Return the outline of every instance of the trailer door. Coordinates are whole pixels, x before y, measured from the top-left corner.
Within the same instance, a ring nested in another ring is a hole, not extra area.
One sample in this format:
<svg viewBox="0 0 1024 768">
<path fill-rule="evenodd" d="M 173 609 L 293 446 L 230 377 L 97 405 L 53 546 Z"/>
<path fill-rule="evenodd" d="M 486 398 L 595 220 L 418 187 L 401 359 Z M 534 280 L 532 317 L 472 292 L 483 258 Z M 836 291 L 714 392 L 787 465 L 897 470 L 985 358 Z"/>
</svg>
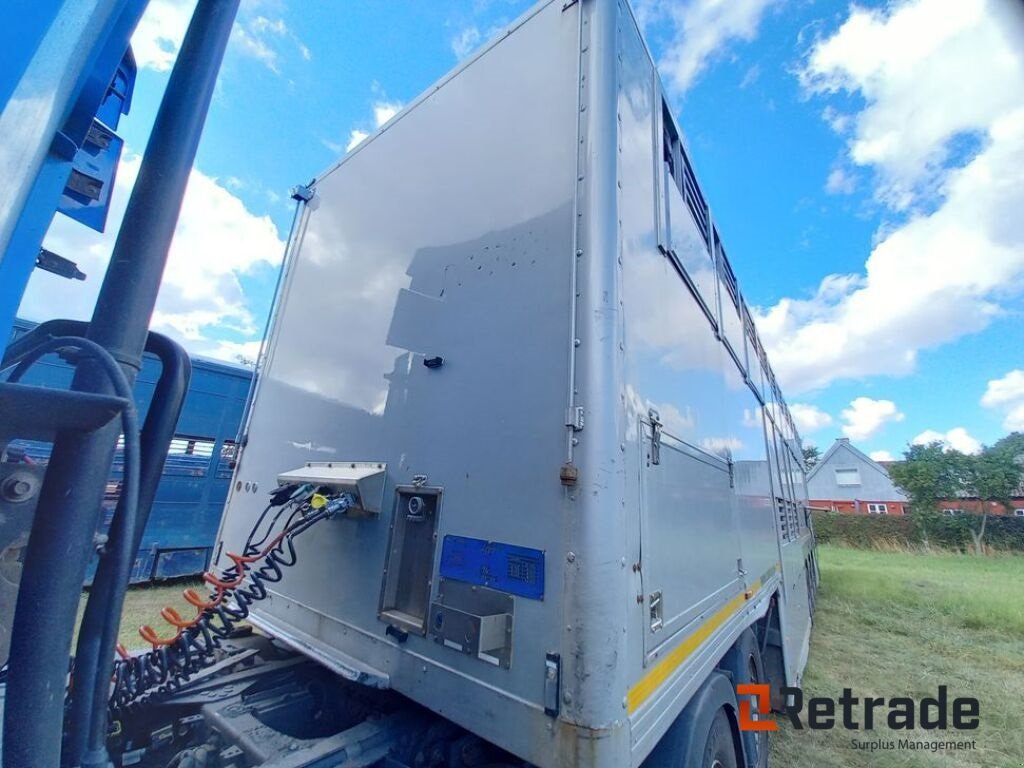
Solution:
<svg viewBox="0 0 1024 768">
<path fill-rule="evenodd" d="M 729 464 L 719 456 L 679 440 L 648 420 L 641 421 L 641 444 L 646 448 L 641 453 L 641 566 L 645 605 L 645 664 L 661 645 L 673 639 L 673 644 L 699 627 L 703 620 L 742 589 L 738 565 L 740 546 L 734 515 Z"/>
</svg>

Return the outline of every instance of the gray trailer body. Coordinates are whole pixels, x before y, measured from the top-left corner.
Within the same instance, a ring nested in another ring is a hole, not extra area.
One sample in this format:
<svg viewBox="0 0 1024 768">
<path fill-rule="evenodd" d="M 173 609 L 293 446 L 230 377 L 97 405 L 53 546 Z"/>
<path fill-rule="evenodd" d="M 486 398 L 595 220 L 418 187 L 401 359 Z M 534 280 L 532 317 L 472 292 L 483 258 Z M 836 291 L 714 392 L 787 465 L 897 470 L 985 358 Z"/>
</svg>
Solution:
<svg viewBox="0 0 1024 768">
<path fill-rule="evenodd" d="M 397 691 L 538 766 L 638 766 L 737 636 L 776 604 L 781 621 L 787 682 L 797 683 L 807 655 L 809 616 L 805 571 L 812 544 L 802 513 L 806 500 L 795 432 L 736 288 L 694 177 L 671 174 L 689 168 L 664 105 L 654 66 L 627 5 L 608 0 L 540 3 L 494 43 L 433 87 L 314 183 L 297 220 L 220 538 L 224 551 L 238 550 L 280 474 L 324 461 L 371 484 L 365 514 L 328 521 L 300 543 L 300 560 L 253 613 L 254 623 L 348 678 Z M 414 496 L 427 505 L 426 517 L 408 512 Z"/>
</svg>

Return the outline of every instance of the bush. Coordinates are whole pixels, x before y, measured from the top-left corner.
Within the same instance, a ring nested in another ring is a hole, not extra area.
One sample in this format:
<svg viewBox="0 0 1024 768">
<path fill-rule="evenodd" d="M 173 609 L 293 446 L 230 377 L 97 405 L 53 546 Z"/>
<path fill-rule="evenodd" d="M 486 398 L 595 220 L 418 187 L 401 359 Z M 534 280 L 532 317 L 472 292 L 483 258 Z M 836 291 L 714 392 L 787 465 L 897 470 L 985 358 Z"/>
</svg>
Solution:
<svg viewBox="0 0 1024 768">
<path fill-rule="evenodd" d="M 911 516 L 886 516 L 842 514 L 835 512 L 812 512 L 815 533 L 819 542 L 843 544 L 849 546 L 861 548 L 874 548 L 880 545 L 890 545 L 895 544 L 907 547 L 918 544 L 919 540 Z"/>
<path fill-rule="evenodd" d="M 854 515 L 817 511 L 812 513 L 817 541 L 868 549 L 899 547 L 911 548 L 928 547 L 955 550 L 971 550 L 973 543 L 971 531 L 980 528 L 981 515 L 969 513 L 954 516 L 928 511 L 899 516 Z M 984 543 L 986 547 L 996 550 L 1024 552 L 1024 518 L 990 515 L 986 524 Z"/>
</svg>

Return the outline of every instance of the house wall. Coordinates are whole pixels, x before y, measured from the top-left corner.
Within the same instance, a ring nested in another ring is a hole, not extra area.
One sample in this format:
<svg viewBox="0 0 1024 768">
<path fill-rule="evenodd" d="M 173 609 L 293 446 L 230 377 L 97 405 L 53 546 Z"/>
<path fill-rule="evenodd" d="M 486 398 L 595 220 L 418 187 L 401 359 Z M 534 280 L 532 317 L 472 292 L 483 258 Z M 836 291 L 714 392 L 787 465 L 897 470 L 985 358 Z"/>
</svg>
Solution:
<svg viewBox="0 0 1024 768">
<path fill-rule="evenodd" d="M 892 482 L 885 468 L 852 445 L 847 438 L 837 440 L 822 457 L 808 476 L 808 490 L 812 507 L 831 510 L 847 514 L 871 514 L 871 504 L 885 504 L 885 515 L 904 515 L 909 507 L 908 499 Z M 859 476 L 857 485 L 839 484 L 836 470 L 856 470 Z"/>
<path fill-rule="evenodd" d="M 1009 510 L 1001 503 L 989 501 L 985 502 L 975 499 L 949 499 L 940 501 L 936 505 L 936 510 L 943 511 L 948 509 L 961 510 L 966 512 L 979 513 L 986 512 L 990 514 L 1000 515 L 1015 514 L 1015 510 L 1024 510 L 1024 497 L 1013 497 L 1011 500 L 1012 506 Z"/>
<path fill-rule="evenodd" d="M 812 499 L 810 503 L 811 508 L 822 509 L 845 514 L 870 514 L 869 504 L 886 504 L 886 515 L 899 515 L 908 514 L 909 504 L 903 501 L 895 501 L 891 499 L 868 499 L 846 500 Z"/>
</svg>

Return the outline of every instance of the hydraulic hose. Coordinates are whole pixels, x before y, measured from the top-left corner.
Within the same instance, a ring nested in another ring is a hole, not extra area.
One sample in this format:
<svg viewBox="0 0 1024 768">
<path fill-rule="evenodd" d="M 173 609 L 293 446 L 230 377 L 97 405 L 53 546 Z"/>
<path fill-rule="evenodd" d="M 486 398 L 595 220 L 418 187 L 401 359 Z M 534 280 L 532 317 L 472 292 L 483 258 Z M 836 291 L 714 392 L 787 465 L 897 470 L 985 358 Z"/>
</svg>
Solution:
<svg viewBox="0 0 1024 768">
<path fill-rule="evenodd" d="M 152 505 L 162 474 L 168 447 L 184 402 L 191 374 L 191 362 L 182 347 L 164 336 L 150 331 L 145 352 L 157 355 L 161 365 L 161 371 L 142 428 L 139 490 L 133 538 L 129 538 L 125 524 L 125 495 L 120 496 L 109 531 L 109 547 L 121 551 L 130 540 L 131 552 L 126 562 L 103 557 L 97 569 L 81 623 L 75 654 L 68 735 L 64 758 L 65 764 L 75 766 L 81 761 L 90 734 L 106 733 L 108 722 L 109 681 L 113 673 L 114 653 L 121 621 L 121 612 L 135 557 L 145 531 Z"/>
<path fill-rule="evenodd" d="M 109 541 L 111 548 L 105 555 L 115 564 L 113 570 L 119 575 L 123 572 L 126 583 L 134 555 L 139 494 L 140 464 L 140 451 L 137 415 L 131 388 L 122 369 L 106 349 L 92 341 L 81 337 L 65 336 L 48 339 L 25 355 L 7 379 L 15 383 L 45 354 L 61 349 L 76 348 L 96 361 L 108 378 L 117 396 L 121 401 L 121 416 L 125 447 L 122 494 L 119 503 L 121 536 Z M 32 657 L 16 658 L 12 651 L 10 662 L 12 671 L 27 668 L 33 661 Z M 32 613 L 25 617 L 20 601 L 12 633 L 19 623 L 32 620 Z M 113 654 L 113 642 L 106 653 Z"/>
<path fill-rule="evenodd" d="M 211 592 L 206 598 L 190 588 L 183 592 L 184 599 L 196 610 L 193 618 L 183 618 L 175 608 L 165 607 L 160 614 L 175 632 L 169 637 L 162 638 L 149 626 L 140 627 L 139 634 L 153 649 L 138 656 L 130 656 L 119 647 L 122 658 L 114 665 L 114 689 L 110 699 L 110 707 L 116 717 L 122 717 L 156 697 L 174 693 L 196 673 L 214 661 L 224 639 L 230 637 L 237 625 L 248 616 L 251 605 L 267 596 L 267 585 L 282 580 L 284 568 L 294 565 L 298 559 L 294 539 L 319 522 L 345 512 L 353 503 L 350 495 L 323 496 L 310 485 L 292 485 L 277 489 L 251 530 L 241 554 L 225 553 L 232 564 L 218 574 L 207 572 L 203 577 Z M 269 511 L 279 507 L 262 537 L 254 541 Z M 280 532 L 272 536 L 279 519 L 288 510 L 292 510 Z"/>
</svg>

